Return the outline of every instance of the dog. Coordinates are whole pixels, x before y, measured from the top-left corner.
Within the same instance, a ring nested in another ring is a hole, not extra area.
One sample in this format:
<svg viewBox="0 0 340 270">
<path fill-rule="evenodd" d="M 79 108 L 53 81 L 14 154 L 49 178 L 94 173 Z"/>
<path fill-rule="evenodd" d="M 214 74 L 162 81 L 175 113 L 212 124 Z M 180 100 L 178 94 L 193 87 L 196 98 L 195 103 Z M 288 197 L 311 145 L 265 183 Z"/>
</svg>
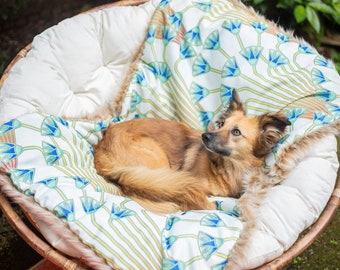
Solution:
<svg viewBox="0 0 340 270">
<path fill-rule="evenodd" d="M 244 107 L 237 92 L 233 90 L 230 105 L 220 113 L 217 120 L 209 125 L 207 132 L 193 129 L 181 122 L 152 118 L 137 119 L 109 125 L 108 129 L 103 132 L 103 139 L 94 148 L 94 161 L 96 170 L 105 179 L 119 188 L 121 195 L 127 196 L 137 201 L 146 209 L 156 213 L 170 213 L 180 211 L 207 209 L 216 209 L 216 205 L 208 200 L 207 196 L 226 196 L 239 197 L 242 191 L 244 174 L 249 170 L 263 165 L 265 158 L 274 146 L 283 136 L 286 128 L 290 123 L 284 113 L 266 113 L 259 116 L 251 117 L 246 116 Z"/>
</svg>

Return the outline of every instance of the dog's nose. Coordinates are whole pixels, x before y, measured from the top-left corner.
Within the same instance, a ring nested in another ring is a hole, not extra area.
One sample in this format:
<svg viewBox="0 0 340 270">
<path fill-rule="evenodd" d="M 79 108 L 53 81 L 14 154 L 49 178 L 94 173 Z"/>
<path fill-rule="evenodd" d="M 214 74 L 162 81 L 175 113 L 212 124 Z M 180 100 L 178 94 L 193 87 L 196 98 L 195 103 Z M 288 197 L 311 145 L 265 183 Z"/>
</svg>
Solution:
<svg viewBox="0 0 340 270">
<path fill-rule="evenodd" d="M 212 133 L 204 133 L 203 132 L 202 137 L 203 142 L 207 142 L 211 141 L 212 135 L 213 137 Z"/>
</svg>

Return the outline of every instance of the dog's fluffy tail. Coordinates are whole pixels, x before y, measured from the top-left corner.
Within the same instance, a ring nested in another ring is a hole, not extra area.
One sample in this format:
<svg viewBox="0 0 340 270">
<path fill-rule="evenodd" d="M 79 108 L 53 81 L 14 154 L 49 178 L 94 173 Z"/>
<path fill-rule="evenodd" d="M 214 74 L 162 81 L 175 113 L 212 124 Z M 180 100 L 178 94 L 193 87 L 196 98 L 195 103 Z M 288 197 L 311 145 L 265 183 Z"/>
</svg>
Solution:
<svg viewBox="0 0 340 270">
<path fill-rule="evenodd" d="M 151 169 L 142 167 L 125 167 L 117 168 L 105 173 L 107 180 L 117 185 L 123 194 L 137 201 L 146 209 L 157 213 L 168 213 L 175 212 L 179 210 L 183 211 L 205 209 L 216 209 L 215 205 L 207 200 L 208 188 L 208 183 L 198 178 L 193 177 L 190 173 L 182 171 L 177 171 L 169 169 Z"/>
</svg>

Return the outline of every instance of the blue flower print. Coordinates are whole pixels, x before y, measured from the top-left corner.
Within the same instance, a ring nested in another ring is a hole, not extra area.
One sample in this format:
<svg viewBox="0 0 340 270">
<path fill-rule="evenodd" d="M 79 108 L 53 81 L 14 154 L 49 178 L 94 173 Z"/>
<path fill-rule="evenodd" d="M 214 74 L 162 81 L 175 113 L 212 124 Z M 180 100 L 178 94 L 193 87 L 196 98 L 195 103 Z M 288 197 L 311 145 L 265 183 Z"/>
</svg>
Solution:
<svg viewBox="0 0 340 270">
<path fill-rule="evenodd" d="M 202 226 L 215 227 L 225 227 L 226 225 L 217 214 L 207 214 L 203 219 L 202 217 L 201 224 Z"/>
<path fill-rule="evenodd" d="M 51 116 L 52 119 L 57 122 L 61 124 L 66 127 L 69 127 L 69 125 L 68 121 L 67 121 L 62 118 L 58 116 Z"/>
<path fill-rule="evenodd" d="M 177 217 L 169 217 L 167 220 L 165 229 L 168 231 L 171 230 L 175 223 L 177 223 L 180 219 Z"/>
<path fill-rule="evenodd" d="M 150 25 L 150 26 L 147 33 L 146 41 L 148 44 L 152 44 L 154 41 L 157 31 L 157 25 Z"/>
<path fill-rule="evenodd" d="M 332 117 L 329 115 L 319 111 L 315 111 L 317 112 L 314 112 L 313 123 L 315 125 L 324 125 L 328 124 L 332 121 Z"/>
<path fill-rule="evenodd" d="M 75 182 L 75 184 L 76 188 L 81 189 L 85 188 L 90 182 L 90 180 L 86 179 L 88 178 L 77 176 L 71 176 L 70 178 L 74 180 Z"/>
<path fill-rule="evenodd" d="M 235 88 L 227 86 L 222 84 L 220 88 L 220 92 L 221 102 L 223 105 L 223 106 L 227 106 L 230 102 L 232 95 L 232 91 L 236 89 Z"/>
<path fill-rule="evenodd" d="M 315 50 L 314 50 L 310 47 L 307 45 L 305 45 L 301 43 L 299 43 L 298 51 L 301 53 L 306 54 L 314 54 L 315 52 Z"/>
<path fill-rule="evenodd" d="M 192 72 L 193 76 L 196 76 L 204 74 L 209 72 L 211 68 L 207 61 L 205 60 L 201 54 L 199 55 L 198 55 L 193 64 Z"/>
<path fill-rule="evenodd" d="M 334 65 L 331 64 L 330 61 L 329 61 L 322 56 L 320 55 L 318 55 L 314 60 L 314 64 L 318 66 L 327 67 L 333 69 L 334 69 Z"/>
<path fill-rule="evenodd" d="M 163 257 L 162 264 L 162 269 L 165 270 L 184 270 L 185 268 L 185 263 L 183 262 L 182 261 L 164 258 Z"/>
<path fill-rule="evenodd" d="M 324 75 L 319 69 L 313 68 L 312 70 L 312 74 L 311 76 L 314 84 L 318 85 L 329 81 L 329 79 L 324 76 Z"/>
<path fill-rule="evenodd" d="M 63 151 L 59 148 L 51 144 L 44 141 L 42 143 L 44 156 L 47 164 L 49 165 L 53 165 L 62 157 L 63 153 Z"/>
<path fill-rule="evenodd" d="M 296 120 L 305 113 L 307 109 L 302 107 L 297 107 L 295 108 L 289 109 L 285 111 L 285 113 L 288 119 L 291 124 L 295 123 Z"/>
<path fill-rule="evenodd" d="M 212 266 L 211 269 L 212 270 L 223 270 L 228 261 L 227 260 L 223 260 L 223 261 L 219 263 Z"/>
<path fill-rule="evenodd" d="M 16 144 L 10 143 L 1 143 L 0 141 L 0 157 L 1 161 L 6 163 L 18 157 L 23 151 L 24 150 L 22 146 Z"/>
<path fill-rule="evenodd" d="M 57 187 L 58 182 L 58 178 L 56 177 L 52 177 L 50 178 L 44 179 L 38 182 L 39 183 L 44 185 L 48 187 L 49 188 L 53 189 Z"/>
<path fill-rule="evenodd" d="M 59 127 L 55 121 L 54 121 L 52 117 L 48 116 L 50 117 L 46 117 L 43 122 L 41 128 L 41 135 L 43 136 L 47 136 L 60 137 L 61 135 L 61 131 Z"/>
<path fill-rule="evenodd" d="M 247 60 L 249 64 L 253 66 L 257 64 L 258 60 L 261 55 L 263 48 L 264 47 L 258 46 L 251 46 L 246 48 L 241 51 L 240 52 L 241 55 Z"/>
<path fill-rule="evenodd" d="M 21 127 L 21 122 L 15 119 L 12 120 L 5 123 L 0 126 L 0 136 L 6 134 L 6 133 L 16 129 L 20 127 Z"/>
<path fill-rule="evenodd" d="M 177 238 L 176 236 L 171 236 L 169 237 L 164 237 L 163 242 L 163 249 L 167 250 L 171 249 L 171 248 L 175 242 L 176 242 Z"/>
<path fill-rule="evenodd" d="M 185 59 L 190 58 L 196 56 L 196 53 L 192 46 L 191 47 L 190 43 L 185 40 L 182 40 L 180 43 L 180 57 L 181 59 Z"/>
<path fill-rule="evenodd" d="M 33 183 L 33 181 L 35 174 L 35 169 L 33 168 L 31 169 L 14 169 L 10 170 L 10 174 L 13 181 L 18 182 L 16 183 L 21 182 L 29 185 Z"/>
<path fill-rule="evenodd" d="M 288 63 L 289 61 L 287 57 L 280 52 L 272 49 L 270 49 L 269 56 L 269 67 L 274 68 L 274 67 L 278 67 Z"/>
<path fill-rule="evenodd" d="M 134 90 L 133 89 L 130 99 L 130 111 L 132 112 L 136 111 L 136 109 L 139 103 L 140 104 L 143 100 L 143 98 Z"/>
<path fill-rule="evenodd" d="M 198 242 L 200 251 L 202 256 L 205 260 L 209 260 L 212 255 L 222 246 L 224 242 L 222 238 L 216 238 L 204 232 L 199 232 L 198 235 Z"/>
<path fill-rule="evenodd" d="M 252 27 L 256 30 L 257 33 L 261 34 L 267 29 L 268 29 L 269 26 L 263 22 L 259 21 L 258 22 L 254 22 L 250 23 Z"/>
<path fill-rule="evenodd" d="M 226 62 L 223 68 L 221 76 L 223 77 L 221 78 L 230 77 L 236 77 L 240 75 L 240 70 L 235 57 L 230 57 Z"/>
<path fill-rule="evenodd" d="M 69 199 L 60 203 L 53 209 L 57 217 L 64 219 L 65 219 L 68 221 L 73 221 L 75 220 L 74 209 L 74 203 L 73 199 Z"/>
<path fill-rule="evenodd" d="M 162 32 L 162 37 L 164 46 L 167 46 L 169 43 L 170 42 L 175 38 L 177 34 L 171 27 L 167 25 L 163 25 L 161 28 Z"/>
<path fill-rule="evenodd" d="M 86 212 L 84 213 L 90 214 L 95 212 L 102 207 L 104 203 L 100 202 L 95 199 L 91 197 L 85 196 L 84 196 L 80 198 L 80 199 L 82 203 L 83 209 Z"/>
<path fill-rule="evenodd" d="M 183 15 L 181 12 L 175 12 L 177 13 L 169 14 L 168 16 L 168 20 L 172 27 L 177 31 L 180 29 L 182 23 Z"/>
<path fill-rule="evenodd" d="M 136 212 L 132 210 L 124 208 L 121 207 L 116 204 L 113 203 L 111 211 L 111 218 L 112 220 L 116 220 L 128 217 L 133 216 L 137 213 Z"/>
<path fill-rule="evenodd" d="M 209 95 L 209 90 L 204 87 L 201 86 L 194 82 L 193 81 L 190 87 L 190 90 L 191 98 L 194 104 L 196 104 L 198 103 L 207 96 Z"/>
<path fill-rule="evenodd" d="M 326 104 L 327 111 L 332 115 L 335 120 L 336 120 L 340 119 L 340 106 L 332 104 Z"/>
<path fill-rule="evenodd" d="M 135 84 L 137 84 L 142 86 L 146 86 L 147 84 L 147 83 L 144 72 L 143 71 L 141 68 L 138 68 L 138 69 L 135 73 L 132 79 L 132 83 Z"/>
<path fill-rule="evenodd" d="M 240 20 L 236 19 L 230 19 L 232 20 L 227 20 L 222 24 L 222 28 L 226 29 L 227 30 L 233 34 L 235 35 L 239 34 L 241 26 L 242 26 L 242 22 Z"/>
<path fill-rule="evenodd" d="M 184 38 L 192 45 L 194 46 L 198 46 L 202 45 L 200 33 L 200 29 L 199 26 L 197 26 L 192 29 L 188 31 L 184 34 Z"/>
<path fill-rule="evenodd" d="M 316 98 L 325 102 L 329 102 L 335 100 L 337 97 L 336 93 L 335 93 L 332 91 L 325 89 L 320 89 L 322 90 L 318 90 L 315 92 L 315 96 Z"/>
<path fill-rule="evenodd" d="M 276 34 L 277 38 L 280 43 L 286 43 L 290 41 L 290 38 L 285 35 L 281 33 L 277 32 Z"/>
<path fill-rule="evenodd" d="M 145 67 L 152 72 L 155 77 L 155 78 L 159 79 L 162 83 L 164 83 L 170 78 L 172 74 L 170 69 L 166 62 L 151 62 Z"/>
<path fill-rule="evenodd" d="M 193 2 L 193 5 L 197 7 L 204 12 L 210 12 L 211 6 L 212 8 L 212 3 L 208 2 L 204 2 L 202 1 L 200 2 Z"/>
<path fill-rule="evenodd" d="M 219 32 L 220 31 L 216 30 L 209 34 L 209 35 L 206 39 L 204 43 L 204 44 L 203 48 L 209 50 L 218 50 L 220 47 L 219 36 Z"/>
<path fill-rule="evenodd" d="M 108 128 L 109 124 L 110 123 L 106 120 L 102 120 L 104 121 L 101 121 L 95 124 L 94 129 L 94 131 L 99 132 L 103 130 L 106 130 Z"/>
<path fill-rule="evenodd" d="M 196 114 L 198 114 L 198 119 L 200 123 L 202 128 L 205 130 L 210 123 L 212 119 L 213 119 L 215 114 L 212 112 L 200 111 Z"/>
<path fill-rule="evenodd" d="M 161 0 L 158 6 L 159 8 L 163 8 L 167 6 L 172 0 Z"/>
</svg>

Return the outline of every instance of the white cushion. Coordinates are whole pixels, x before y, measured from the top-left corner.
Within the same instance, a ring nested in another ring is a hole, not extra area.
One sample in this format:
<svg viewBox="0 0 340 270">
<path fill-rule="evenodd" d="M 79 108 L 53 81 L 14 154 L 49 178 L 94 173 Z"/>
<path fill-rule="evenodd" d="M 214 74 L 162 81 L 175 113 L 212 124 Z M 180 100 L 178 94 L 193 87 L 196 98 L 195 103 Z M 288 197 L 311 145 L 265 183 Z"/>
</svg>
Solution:
<svg viewBox="0 0 340 270">
<path fill-rule="evenodd" d="M 75 118 L 82 118 L 93 113 L 104 103 L 113 99 L 124 77 L 131 60 L 144 39 L 150 18 L 158 1 L 151 1 L 141 6 L 123 6 L 105 9 L 87 14 L 83 14 L 67 19 L 52 27 L 35 37 L 31 48 L 26 57 L 17 62 L 10 72 L 1 89 L 0 96 L 0 123 L 27 113 L 38 112 L 44 112 L 50 114 Z"/>
</svg>

